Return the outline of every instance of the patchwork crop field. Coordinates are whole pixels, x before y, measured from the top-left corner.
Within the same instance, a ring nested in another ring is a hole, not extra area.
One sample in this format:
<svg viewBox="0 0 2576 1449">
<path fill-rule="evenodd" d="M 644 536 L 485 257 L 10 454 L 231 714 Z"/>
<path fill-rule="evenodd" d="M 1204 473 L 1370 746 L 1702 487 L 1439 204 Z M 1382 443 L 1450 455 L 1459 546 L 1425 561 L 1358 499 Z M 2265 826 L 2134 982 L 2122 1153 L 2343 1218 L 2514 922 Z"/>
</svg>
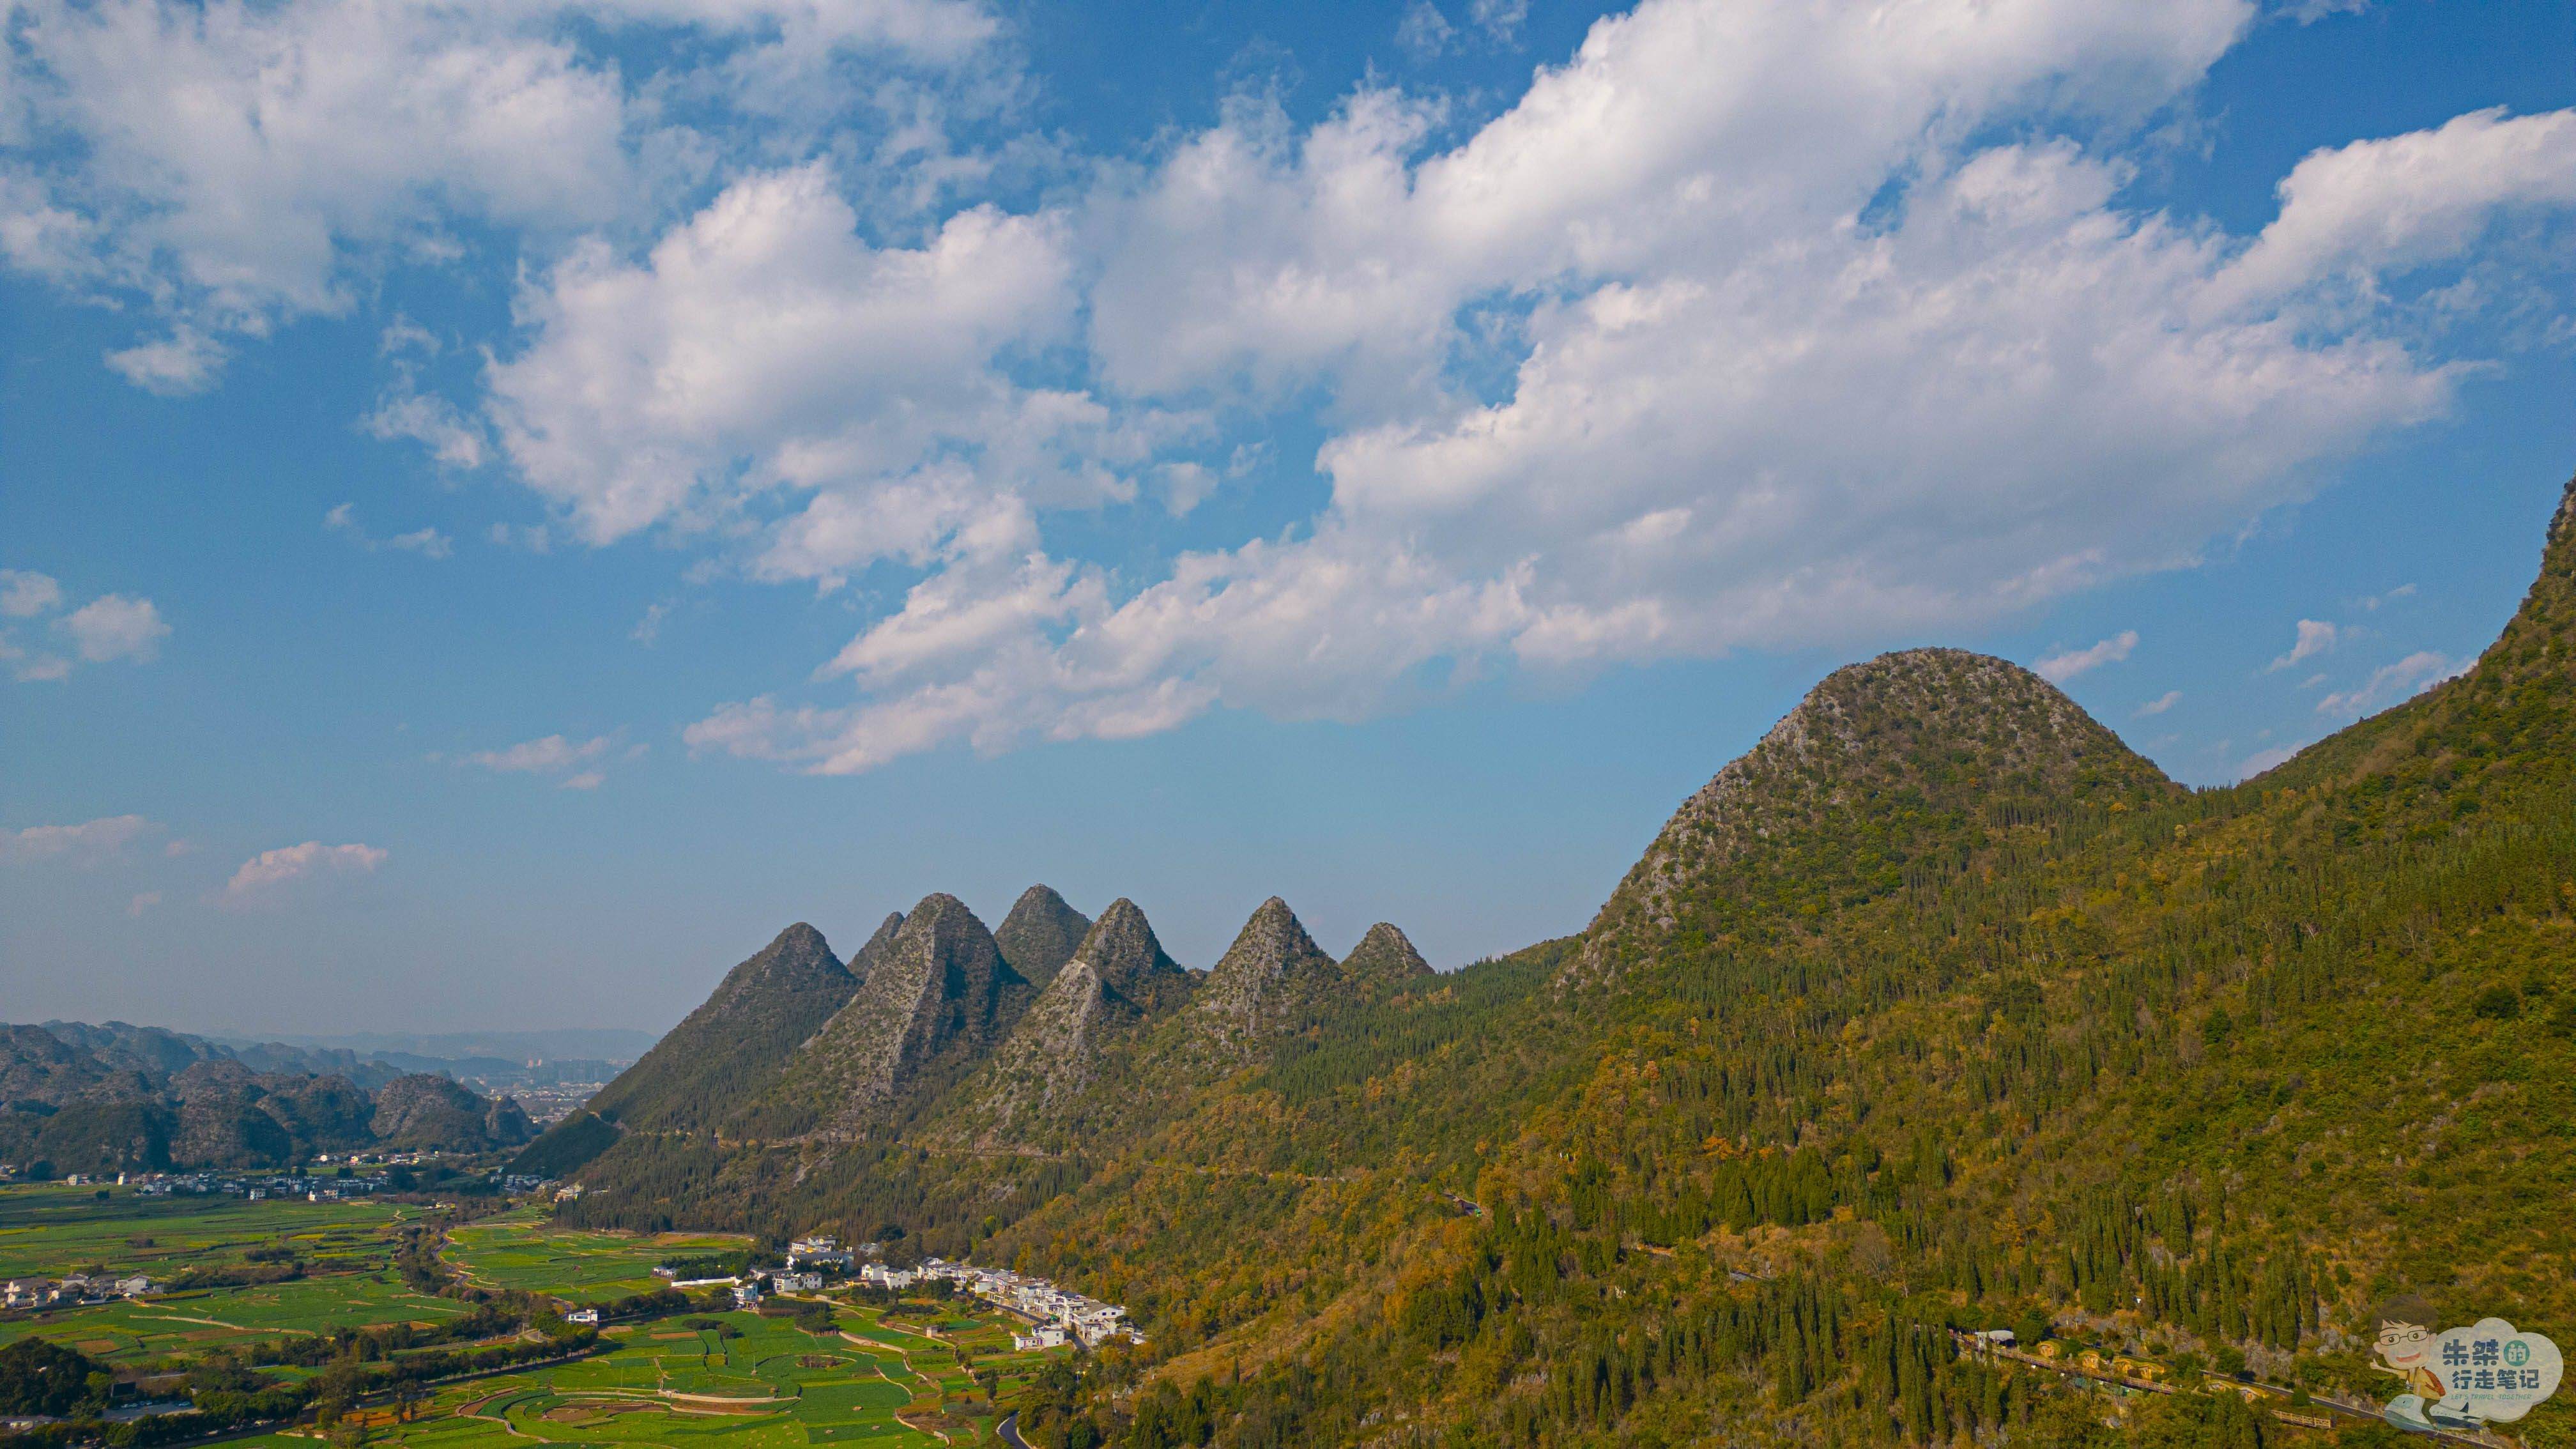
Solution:
<svg viewBox="0 0 2576 1449">
<path fill-rule="evenodd" d="M 579 1445 L 659 1445 L 679 1449 L 796 1449 L 827 1443 L 903 1449 L 1000 1444 L 995 1428 L 1001 1415 L 958 1357 L 959 1339 L 915 1333 L 866 1309 L 843 1306 L 840 1329 L 816 1334 L 783 1319 L 734 1312 L 611 1330 L 603 1351 L 581 1361 L 447 1386 L 407 1422 L 381 1411 L 367 1419 L 371 1443 L 431 1449 L 500 1449 L 533 1441 Z M 977 1367 L 996 1371 L 1004 1399 L 1044 1362 L 1040 1356 L 1009 1354 L 1003 1330 L 980 1321 L 972 1337 L 1002 1344 L 1002 1354 L 970 1353 Z M 280 1434 L 237 1442 L 280 1449 L 312 1449 L 312 1438 Z"/>
<path fill-rule="evenodd" d="M 675 1234 L 647 1236 L 601 1232 L 557 1231 L 547 1226 L 536 1209 L 524 1209 L 453 1230 L 443 1258 L 478 1287 L 554 1293 L 578 1300 L 605 1300 L 662 1286 L 651 1270 L 668 1257 L 739 1252 L 749 1241 L 739 1236 Z"/>
<path fill-rule="evenodd" d="M 364 1201 L 329 1203 L 188 1196 L 148 1198 L 126 1189 L 73 1188 L 44 1184 L 0 1187 L 0 1278 L 51 1277 L 94 1266 L 167 1278 L 188 1267 L 223 1268 L 244 1264 L 251 1249 L 286 1246 L 317 1262 L 383 1260 L 386 1231 L 408 1210 Z"/>
<path fill-rule="evenodd" d="M 748 1312 L 700 1313 L 608 1327 L 586 1357 L 440 1385 L 405 1412 L 375 1401 L 356 1414 L 370 1442 L 436 1449 L 526 1449 L 528 1442 L 759 1449 L 830 1444 L 904 1449 L 995 1444 L 1004 1404 L 1045 1365 L 1047 1355 L 1014 1353 L 1006 1317 L 949 1303 L 917 1302 L 893 1310 L 832 1300 L 830 1324 Z M 393 1264 L 400 1231 L 423 1210 L 386 1204 L 143 1198 L 127 1190 L 0 1187 L 0 1276 L 49 1277 L 93 1267 L 166 1279 L 186 1267 L 226 1269 L 301 1263 L 303 1276 L 272 1283 L 207 1288 L 54 1311 L 0 1315 L 0 1345 L 32 1332 L 130 1372 L 163 1370 L 265 1340 L 398 1323 L 432 1324 L 470 1312 L 469 1298 L 415 1292 Z M 667 1258 L 738 1253 L 749 1240 L 722 1235 L 641 1235 L 555 1230 L 532 1207 L 448 1229 L 440 1258 L 476 1289 L 532 1293 L 564 1305 L 605 1302 L 661 1285 L 650 1270 Z M 281 1449 L 315 1449 L 312 1429 L 232 1441 Z M 270 1365 L 272 1379 L 306 1380 L 318 1370 Z"/>
</svg>

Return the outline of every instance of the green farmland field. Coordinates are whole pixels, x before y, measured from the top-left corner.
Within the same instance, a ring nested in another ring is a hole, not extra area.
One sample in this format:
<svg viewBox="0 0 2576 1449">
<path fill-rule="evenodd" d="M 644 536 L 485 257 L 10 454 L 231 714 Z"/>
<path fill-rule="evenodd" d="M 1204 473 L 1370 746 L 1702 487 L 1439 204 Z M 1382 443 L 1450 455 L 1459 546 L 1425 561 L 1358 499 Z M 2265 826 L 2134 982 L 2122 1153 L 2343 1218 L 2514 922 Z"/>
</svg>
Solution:
<svg viewBox="0 0 2576 1449">
<path fill-rule="evenodd" d="M 47 1185 L 0 1187 L 0 1278 L 50 1277 L 93 1266 L 166 1278 L 187 1267 L 227 1267 L 241 1264 L 252 1248 L 290 1246 L 314 1261 L 381 1259 L 385 1230 L 400 1220 L 405 1209 L 366 1202 L 248 1201 L 225 1197 L 147 1198 L 126 1189 L 110 1189 L 106 1200 L 96 1198 L 97 1189 Z"/>
<path fill-rule="evenodd" d="M 596 1232 L 556 1231 L 546 1227 L 532 1208 L 460 1227 L 451 1234 L 445 1259 L 477 1286 L 545 1292 L 578 1299 L 604 1299 L 648 1291 L 663 1284 L 651 1271 L 666 1258 L 738 1251 L 749 1241 L 739 1236 L 669 1234 L 650 1236 Z"/>
<path fill-rule="evenodd" d="M 876 1449 L 936 1449 L 942 1431 L 952 1445 L 995 1445 L 997 1414 L 953 1357 L 951 1343 L 880 1324 L 870 1310 L 843 1307 L 838 1311 L 847 1332 L 812 1334 L 785 1321 L 740 1312 L 720 1316 L 730 1333 L 685 1328 L 677 1319 L 613 1331 L 605 1351 L 581 1361 L 452 1385 L 439 1392 L 412 1423 L 397 1422 L 381 1412 L 370 1419 L 374 1442 L 433 1449 L 525 1449 L 530 1440 L 571 1445 L 655 1445 L 683 1449 L 799 1449 L 818 1444 L 847 1444 Z M 1041 1363 L 1038 1356 L 979 1356 L 978 1364 L 1001 1370 L 1005 1398 Z M 310 1438 L 273 1436 L 238 1442 L 281 1449 L 312 1449 Z"/>
<path fill-rule="evenodd" d="M 739 1312 L 674 1317 L 608 1328 L 597 1351 L 578 1360 L 444 1385 L 405 1422 L 381 1405 L 365 1412 L 373 1442 L 431 1449 L 526 1449 L 530 1440 L 571 1445 L 660 1445 L 678 1449 L 802 1449 L 822 1444 L 898 1449 L 997 1444 L 998 1411 L 958 1356 L 999 1375 L 1005 1401 L 1045 1364 L 1044 1356 L 1011 1352 L 1006 1322 L 947 1306 L 889 1317 L 873 1306 L 835 1303 L 833 1328 L 815 1333 L 786 1318 Z M 469 1312 L 468 1298 L 417 1293 L 393 1266 L 399 1228 L 423 1210 L 384 1205 L 137 1196 L 39 1186 L 0 1188 L 0 1276 L 50 1276 L 94 1266 L 167 1278 L 183 1267 L 246 1267 L 252 1250 L 291 1247 L 306 1275 L 277 1283 L 195 1290 L 37 1314 L 0 1315 L 0 1344 L 32 1332 L 131 1372 L 244 1349 L 255 1341 L 404 1322 L 428 1324 Z M 554 1231 L 532 1207 L 450 1229 L 440 1256 L 472 1286 L 595 1304 L 660 1285 L 650 1270 L 666 1258 L 740 1251 L 742 1237 Z M 315 1438 L 283 1433 L 234 1443 L 313 1449 Z M 316 1370 L 270 1367 L 267 1374 L 300 1379 Z"/>
</svg>

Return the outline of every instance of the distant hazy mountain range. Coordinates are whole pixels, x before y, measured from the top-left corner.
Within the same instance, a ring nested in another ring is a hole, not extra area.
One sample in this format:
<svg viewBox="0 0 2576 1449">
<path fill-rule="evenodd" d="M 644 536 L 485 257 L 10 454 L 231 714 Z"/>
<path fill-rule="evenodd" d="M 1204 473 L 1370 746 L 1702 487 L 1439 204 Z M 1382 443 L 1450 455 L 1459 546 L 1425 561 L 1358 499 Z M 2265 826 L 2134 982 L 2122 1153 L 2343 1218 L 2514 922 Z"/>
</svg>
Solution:
<svg viewBox="0 0 2576 1449">
<path fill-rule="evenodd" d="M 2179 786 L 2049 683 L 2008 662 L 1944 648 L 1895 653 L 1839 670 L 1677 810 L 1584 932 L 1436 977 L 1390 926 L 1336 961 L 1273 899 L 1207 972 L 1173 964 L 1130 902 L 1089 919 L 1040 886 L 993 932 L 945 894 L 893 916 L 845 959 L 801 923 L 731 971 L 697 1012 L 519 1160 L 588 1184 L 566 1221 L 633 1228 L 837 1229 L 909 1250 L 1012 1264 L 1132 1307 L 1153 1339 L 1146 1358 L 1023 1414 L 1032 1438 L 1138 1445 L 2108 1442 L 2099 1401 L 1960 1359 L 1950 1328 L 2000 1326 L 2345 1394 L 2387 1395 L 2367 1362 L 2382 1298 L 2421 1295 L 2407 1322 L 2502 1318 L 2565 1338 L 2576 1326 L 2567 1205 L 2576 1189 L 2576 484 L 2569 485 L 2523 607 L 2473 667 L 2233 788 Z M 2231 1394 L 2140 1403 L 2141 1443 L 2259 1444 L 2270 1430 Z M 2529 1442 L 2576 1442 L 2576 1412 L 2550 1409 Z"/>
<path fill-rule="evenodd" d="M 486 1098 L 444 1073 L 412 1073 L 347 1052 L 266 1044 L 235 1048 L 187 1034 L 123 1023 L 0 1025 L 0 1161 L 27 1175 L 197 1167 L 256 1168 L 288 1165 L 317 1153 L 379 1148 L 485 1152 L 525 1143 L 534 1130 L 515 1101 Z"/>
<path fill-rule="evenodd" d="M 264 1041 L 311 1049 L 343 1049 L 378 1059 L 455 1060 L 501 1060 L 524 1064 L 531 1060 L 556 1061 L 584 1059 L 629 1064 L 644 1054 L 658 1038 L 651 1032 L 611 1028 L 570 1028 L 553 1030 L 432 1033 L 359 1032 L 329 1035 L 259 1034 L 237 1031 L 211 1034 L 211 1039 L 235 1047 Z"/>
</svg>

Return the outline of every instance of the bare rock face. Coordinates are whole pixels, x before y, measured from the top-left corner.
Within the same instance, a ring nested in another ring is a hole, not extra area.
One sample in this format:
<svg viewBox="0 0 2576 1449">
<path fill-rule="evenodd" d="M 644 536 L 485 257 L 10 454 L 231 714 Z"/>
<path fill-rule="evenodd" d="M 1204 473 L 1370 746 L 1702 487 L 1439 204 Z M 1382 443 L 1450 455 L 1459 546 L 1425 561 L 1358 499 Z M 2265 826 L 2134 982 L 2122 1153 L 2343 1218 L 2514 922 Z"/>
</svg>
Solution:
<svg viewBox="0 0 2576 1449">
<path fill-rule="evenodd" d="M 1207 1031 L 1221 1044 L 1238 1045 L 1269 1034 L 1301 1018 L 1340 983 L 1340 966 L 1319 949 L 1283 900 L 1274 896 L 1258 908 L 1197 992 L 1196 1004 Z"/>
<path fill-rule="evenodd" d="M 592 1100 L 588 1109 L 626 1127 L 685 1130 L 716 1125 L 765 1088 L 797 1050 L 851 1000 L 859 985 L 814 927 L 800 922 L 781 932 L 767 947 L 730 970 L 707 1000 Z"/>
<path fill-rule="evenodd" d="M 1165 953 L 1140 908 L 1122 897 L 1107 909 L 1000 1046 L 974 1110 L 987 1140 L 1006 1135 L 1032 1118 L 1045 1118 L 1097 1079 L 1103 1052 L 1186 1003 L 1194 984 L 1190 975 Z"/>
<path fill-rule="evenodd" d="M 1340 966 L 1345 979 L 1355 984 L 1398 982 L 1432 976 L 1433 969 L 1400 929 L 1389 923 L 1381 922 L 1373 925 Z"/>
<path fill-rule="evenodd" d="M 1049 887 L 1042 884 L 1029 887 L 1018 899 L 994 935 L 998 951 L 1015 972 L 1034 985 L 1044 987 L 1079 948 L 1093 923 Z"/>
<path fill-rule="evenodd" d="M 1035 992 L 1003 960 L 991 934 L 960 900 L 936 893 L 915 906 L 853 999 L 798 1053 L 763 1120 L 853 1130 L 909 1104 L 927 1100 L 962 1075 L 1008 1031 Z"/>
<path fill-rule="evenodd" d="M 852 995 L 889 951 L 905 920 L 904 913 L 889 912 L 864 945 L 851 956 L 846 968 L 853 979 Z"/>
</svg>

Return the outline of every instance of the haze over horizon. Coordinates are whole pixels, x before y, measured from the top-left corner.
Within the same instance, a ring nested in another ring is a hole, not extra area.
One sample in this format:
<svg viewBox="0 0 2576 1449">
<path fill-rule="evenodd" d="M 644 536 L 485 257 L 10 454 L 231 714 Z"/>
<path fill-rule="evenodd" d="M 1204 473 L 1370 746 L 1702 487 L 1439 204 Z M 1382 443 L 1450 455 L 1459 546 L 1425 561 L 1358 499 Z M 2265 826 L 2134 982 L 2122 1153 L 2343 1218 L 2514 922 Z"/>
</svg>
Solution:
<svg viewBox="0 0 2576 1449">
<path fill-rule="evenodd" d="M 1941 3 L 1891 11 L 1460 0 L 1245 11 L 950 0 L 486 7 L 15 0 L 0 65 L 0 1013 L 275 1035 L 667 1027 L 791 920 L 851 953 L 886 912 L 949 890 L 992 924 L 1036 881 L 1090 913 L 1130 895 L 1183 964 L 1209 966 L 1262 898 L 1283 895 L 1334 955 L 1389 919 L 1441 969 L 1581 929 L 1674 808 L 1838 665 L 1896 647 L 1953 644 L 2032 665 L 2177 780 L 2232 782 L 2466 667 L 2516 606 L 2576 451 L 2576 16 L 2561 4 Z"/>
</svg>

